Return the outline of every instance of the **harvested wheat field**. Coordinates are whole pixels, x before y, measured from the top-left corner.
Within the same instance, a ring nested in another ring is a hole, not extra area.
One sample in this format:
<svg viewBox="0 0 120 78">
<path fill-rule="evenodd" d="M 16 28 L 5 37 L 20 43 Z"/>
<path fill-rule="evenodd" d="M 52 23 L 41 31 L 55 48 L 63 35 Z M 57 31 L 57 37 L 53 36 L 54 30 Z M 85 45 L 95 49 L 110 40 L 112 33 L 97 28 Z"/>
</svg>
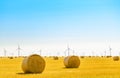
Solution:
<svg viewBox="0 0 120 78">
<path fill-rule="evenodd" d="M 46 62 L 46 66 L 43 72 L 38 74 L 33 74 L 29 73 L 25 74 L 22 69 L 21 66 L 22 62 L 24 58 L 20 57 L 21 58 L 15 58 L 11 59 L 7 58 L 0 58 L 0 77 L 5 78 L 120 78 L 120 60 L 118 61 L 114 61 L 112 57 L 108 58 L 104 57 L 84 57 L 84 59 L 81 59 L 80 57 L 80 64 L 79 68 L 66 68 L 63 63 L 64 59 L 63 57 L 59 57 L 59 60 L 52 60 L 54 59 L 49 57 L 44 58 L 45 62 Z"/>
</svg>

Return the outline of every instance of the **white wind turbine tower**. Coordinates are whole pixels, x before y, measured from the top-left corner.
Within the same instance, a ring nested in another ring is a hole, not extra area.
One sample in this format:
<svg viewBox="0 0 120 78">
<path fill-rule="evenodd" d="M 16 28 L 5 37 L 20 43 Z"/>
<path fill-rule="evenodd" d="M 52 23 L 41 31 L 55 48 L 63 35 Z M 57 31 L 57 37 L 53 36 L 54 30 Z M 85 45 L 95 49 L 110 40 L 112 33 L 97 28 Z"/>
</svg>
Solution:
<svg viewBox="0 0 120 78">
<path fill-rule="evenodd" d="M 69 56 L 70 49 L 68 44 L 67 46 L 67 48 L 64 52 L 66 57 L 68 55 Z"/>
<path fill-rule="evenodd" d="M 19 44 L 17 49 L 18 53 L 18 58 L 20 56 L 20 52 L 22 49 L 21 50 L 20 46 Z"/>
<path fill-rule="evenodd" d="M 68 44 L 67 47 L 67 48 L 64 52 L 66 57 L 68 55 L 69 56 L 70 55 L 70 51 L 74 52 L 73 53 L 74 56 L 75 51 L 71 49 L 70 48 Z"/>
<path fill-rule="evenodd" d="M 70 50 L 69 45 L 67 46 L 68 56 L 70 55 Z"/>
<path fill-rule="evenodd" d="M 4 47 L 4 57 L 6 57 L 6 53 L 7 53 L 6 49 Z"/>
<path fill-rule="evenodd" d="M 40 48 L 39 53 L 40 51 L 40 56 L 42 54 L 42 50 Z"/>
<path fill-rule="evenodd" d="M 106 49 L 104 52 L 104 56 L 106 57 Z"/>
<path fill-rule="evenodd" d="M 109 45 L 109 48 L 110 56 L 112 56 L 112 49 Z"/>
</svg>

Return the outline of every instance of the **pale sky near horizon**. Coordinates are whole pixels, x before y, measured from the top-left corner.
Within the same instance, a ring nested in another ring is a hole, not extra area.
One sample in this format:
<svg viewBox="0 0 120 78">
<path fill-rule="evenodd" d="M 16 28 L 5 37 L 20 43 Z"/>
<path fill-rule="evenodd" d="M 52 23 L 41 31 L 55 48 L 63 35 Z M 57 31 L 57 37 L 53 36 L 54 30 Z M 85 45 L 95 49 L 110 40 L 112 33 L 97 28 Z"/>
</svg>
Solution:
<svg viewBox="0 0 120 78">
<path fill-rule="evenodd" d="M 52 55 L 58 54 L 56 53 L 60 51 L 63 55 L 63 51 L 67 48 L 67 44 L 69 44 L 71 48 L 75 50 L 77 54 L 85 52 L 85 54 L 89 54 L 93 52 L 100 55 L 100 54 L 104 53 L 105 50 L 108 51 L 108 47 L 111 46 L 113 53 L 113 55 L 119 54 L 120 50 L 120 1 L 118 0 L 11 0 L 0 0 L 0 55 L 3 55 L 3 48 L 4 48 L 9 52 L 8 55 L 11 55 L 14 51 L 14 55 L 18 55 L 16 51 L 18 43 L 24 51 L 23 55 L 26 54 L 30 54 L 30 52 L 41 49 L 47 54 L 48 51 Z"/>
</svg>

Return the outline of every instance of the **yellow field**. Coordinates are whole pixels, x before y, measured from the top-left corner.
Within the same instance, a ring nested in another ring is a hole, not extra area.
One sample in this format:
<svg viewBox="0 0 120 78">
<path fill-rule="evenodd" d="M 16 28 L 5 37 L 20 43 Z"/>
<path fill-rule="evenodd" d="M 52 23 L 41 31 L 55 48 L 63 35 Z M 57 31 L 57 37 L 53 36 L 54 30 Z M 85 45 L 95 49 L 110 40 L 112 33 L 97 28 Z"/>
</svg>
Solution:
<svg viewBox="0 0 120 78">
<path fill-rule="evenodd" d="M 80 58 L 81 62 L 80 67 L 78 68 L 65 68 L 63 62 L 63 58 L 59 58 L 59 60 L 53 60 L 53 58 L 45 58 L 46 64 L 45 71 L 44 69 L 43 73 L 39 74 L 24 74 L 21 68 L 21 65 L 23 58 L 16 58 L 12 59 L 6 58 L 0 58 L 0 78 L 120 78 L 120 61 L 113 61 L 112 58 L 106 58 L 94 57 L 90 58 L 86 57 L 84 58 Z"/>
</svg>

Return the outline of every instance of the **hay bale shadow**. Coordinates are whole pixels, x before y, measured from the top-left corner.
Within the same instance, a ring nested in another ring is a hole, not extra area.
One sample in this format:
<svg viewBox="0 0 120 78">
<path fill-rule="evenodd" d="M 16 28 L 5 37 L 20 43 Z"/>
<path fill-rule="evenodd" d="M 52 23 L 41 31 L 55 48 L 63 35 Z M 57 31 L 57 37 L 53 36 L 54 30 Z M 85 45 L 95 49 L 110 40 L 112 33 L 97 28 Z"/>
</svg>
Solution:
<svg viewBox="0 0 120 78">
<path fill-rule="evenodd" d="M 22 75 L 26 75 L 37 74 L 42 74 L 40 73 L 26 73 L 20 72 L 22 73 L 17 73 L 15 74 Z"/>
<path fill-rule="evenodd" d="M 63 67 L 61 68 L 63 69 L 67 69 L 65 70 L 72 69 L 79 69 L 77 68 L 71 68 L 67 67 L 69 68 Z"/>
</svg>

